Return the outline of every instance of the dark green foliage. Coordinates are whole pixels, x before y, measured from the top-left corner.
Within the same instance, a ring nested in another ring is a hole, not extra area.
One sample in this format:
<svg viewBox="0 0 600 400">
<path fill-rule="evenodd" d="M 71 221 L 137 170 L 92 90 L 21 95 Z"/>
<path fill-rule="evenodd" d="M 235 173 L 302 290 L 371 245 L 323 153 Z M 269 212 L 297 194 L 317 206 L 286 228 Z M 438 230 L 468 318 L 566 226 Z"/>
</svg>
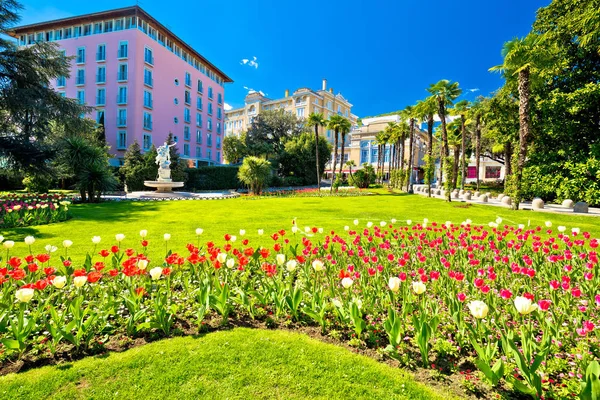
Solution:
<svg viewBox="0 0 600 400">
<path fill-rule="evenodd" d="M 153 144 L 151 149 L 145 154 L 142 154 L 139 144 L 135 141 L 127 150 L 124 157 L 124 163 L 120 170 L 128 191 L 142 191 L 147 189 L 144 185 L 144 181 L 149 180 L 155 180 L 157 176 L 158 167 L 155 163 L 156 149 Z"/>
<path fill-rule="evenodd" d="M 170 158 L 171 162 L 170 166 L 171 172 L 171 180 L 178 182 L 186 182 L 187 178 L 186 170 L 189 167 L 187 161 L 180 158 L 179 153 L 177 146 L 169 147 L 170 153 Z M 169 133 L 167 140 L 168 145 L 174 144 L 173 137 L 172 133 Z M 156 171 L 158 171 L 158 166 L 156 166 Z M 154 160 L 156 156 L 154 153 Z"/>
<path fill-rule="evenodd" d="M 279 171 L 280 176 L 297 178 L 292 186 L 307 185 L 312 185 L 317 184 L 315 140 L 314 134 L 310 133 L 302 133 L 302 134 L 287 140 L 284 146 L 284 150 L 279 156 Z M 319 162 L 320 175 L 324 173 L 325 165 L 330 161 L 332 146 L 325 140 L 319 140 Z"/>
<path fill-rule="evenodd" d="M 235 166 L 205 166 L 207 167 L 191 168 L 187 170 L 188 179 L 186 183 L 186 190 L 196 191 L 209 190 L 219 190 L 238 189 L 243 186 L 237 177 L 239 167 Z"/>
<path fill-rule="evenodd" d="M 368 188 L 370 184 L 374 183 L 376 179 L 376 174 L 374 169 L 372 165 L 368 163 L 364 163 L 361 170 L 356 170 L 353 174 L 349 179 L 350 185 L 363 189 Z"/>
<path fill-rule="evenodd" d="M 52 183 L 52 179 L 50 175 L 38 173 L 39 174 L 30 174 L 26 175 L 23 179 L 23 185 L 28 192 L 35 193 L 47 193 L 51 187 Z"/>
<path fill-rule="evenodd" d="M 246 135 L 242 134 L 240 137 L 231 135 L 230 136 L 226 136 L 223 140 L 222 148 L 224 157 L 227 162 L 231 164 L 237 164 L 241 162 L 244 157 L 248 154 L 245 141 L 246 141 Z"/>
<path fill-rule="evenodd" d="M 286 140 L 307 131 L 309 128 L 305 126 L 304 121 L 298 118 L 296 115 L 287 113 L 282 110 L 271 111 L 267 110 L 260 113 L 254 120 L 246 135 L 246 142 L 247 154 L 254 156 L 265 156 L 270 157 L 275 156 L 283 151 L 284 145 Z"/>
</svg>

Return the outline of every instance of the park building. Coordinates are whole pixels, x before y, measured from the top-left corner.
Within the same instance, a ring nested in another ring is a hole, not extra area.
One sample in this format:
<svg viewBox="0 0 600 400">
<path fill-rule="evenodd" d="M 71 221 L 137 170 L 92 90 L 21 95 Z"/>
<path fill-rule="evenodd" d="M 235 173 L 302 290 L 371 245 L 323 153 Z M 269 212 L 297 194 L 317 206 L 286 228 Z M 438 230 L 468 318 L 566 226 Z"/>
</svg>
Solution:
<svg viewBox="0 0 600 400">
<path fill-rule="evenodd" d="M 224 135 L 224 85 L 232 80 L 198 52 L 137 5 L 123 8 L 16 27 L 10 33 L 22 47 L 37 42 L 55 42 L 66 57 L 72 57 L 70 77 L 60 77 L 52 84 L 60 94 L 91 107 L 93 111 L 86 116 L 104 125 L 108 143 L 115 158 L 111 162 L 117 165 L 121 162 L 126 150 L 136 140 L 144 152 L 153 146 L 161 146 L 171 132 L 181 156 L 192 165 L 220 164 L 222 160 L 221 142 Z"/>
<path fill-rule="evenodd" d="M 294 114 L 300 118 L 307 118 L 312 113 L 322 113 L 325 119 L 337 114 L 348 118 L 354 127 L 357 123 L 358 117 L 352 113 L 352 104 L 339 93 L 335 94 L 333 88 L 327 88 L 327 80 L 323 78 L 321 90 L 314 90 L 306 87 L 297 89 L 291 94 L 289 90 L 284 90 L 284 96 L 277 99 L 269 99 L 263 92 L 250 91 L 244 99 L 244 106 L 230 110 L 225 112 L 225 134 L 239 136 L 248 130 L 254 119 L 263 110 L 281 110 Z M 326 127 L 319 127 L 319 134 L 333 144 L 334 140 L 334 132 Z M 351 136 L 346 135 L 345 147 L 351 146 Z M 341 140 L 339 146 L 341 147 Z"/>
</svg>

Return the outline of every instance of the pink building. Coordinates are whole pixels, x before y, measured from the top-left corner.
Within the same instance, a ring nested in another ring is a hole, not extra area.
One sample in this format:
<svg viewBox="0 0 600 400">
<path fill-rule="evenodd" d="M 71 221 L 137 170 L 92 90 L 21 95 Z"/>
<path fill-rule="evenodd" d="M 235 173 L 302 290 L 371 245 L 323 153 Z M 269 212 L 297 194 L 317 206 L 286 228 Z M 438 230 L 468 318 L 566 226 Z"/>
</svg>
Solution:
<svg viewBox="0 0 600 400">
<path fill-rule="evenodd" d="M 94 108 L 93 112 L 86 116 L 99 122 L 103 119 L 107 138 L 117 165 L 128 147 L 136 139 L 143 151 L 162 144 L 170 132 L 174 135 L 179 153 L 195 165 L 218 164 L 222 162 L 221 145 L 224 134 L 224 84 L 233 81 L 220 70 L 138 6 L 124 8 L 18 27 L 10 33 L 23 47 L 38 41 L 54 41 L 67 56 L 73 56 L 71 76 L 57 79 L 54 86 L 58 92 Z"/>
</svg>

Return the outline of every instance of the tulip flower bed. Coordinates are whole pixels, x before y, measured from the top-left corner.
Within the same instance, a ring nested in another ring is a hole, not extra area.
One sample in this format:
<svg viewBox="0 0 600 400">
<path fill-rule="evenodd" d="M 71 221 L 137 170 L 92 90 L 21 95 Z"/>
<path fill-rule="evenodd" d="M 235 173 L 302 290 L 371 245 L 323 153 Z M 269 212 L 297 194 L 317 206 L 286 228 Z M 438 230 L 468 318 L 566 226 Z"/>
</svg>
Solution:
<svg viewBox="0 0 600 400">
<path fill-rule="evenodd" d="M 63 195 L 57 194 L 44 194 L 0 193 L 0 228 L 11 228 L 45 224 L 63 221 L 69 218 L 68 207 L 71 203 L 70 199 Z"/>
<path fill-rule="evenodd" d="M 301 189 L 279 190 L 275 189 L 267 190 L 261 193 L 260 197 L 350 197 L 365 196 L 373 194 L 369 190 L 365 189 L 351 188 L 341 188 L 331 193 L 328 188 L 319 191 L 317 188 L 303 188 Z"/>
<path fill-rule="evenodd" d="M 591 400 L 600 386 L 599 346 L 600 276 L 597 248 L 600 241 L 575 228 L 568 233 L 565 228 L 510 226 L 499 220 L 486 226 L 472 224 L 388 222 L 362 224 L 358 221 L 338 232 L 308 227 L 300 230 L 293 220 L 291 229 L 268 233 L 269 246 L 258 246 L 246 239 L 244 231 L 228 234 L 218 243 L 201 241 L 203 231 L 198 229 L 185 249 L 170 249 L 170 235 L 164 235 L 164 243 L 148 243 L 146 231 L 141 231 L 139 241 L 117 234 L 111 244 L 96 236 L 92 240 L 95 249 L 82 259 L 70 259 L 71 242 L 66 240 L 60 250 L 50 245 L 37 250 L 34 238 L 27 237 L 28 254 L 11 254 L 13 243 L 6 240 L 0 275 L 0 338 L 3 360 L 43 353 L 48 358 L 59 352 L 87 352 L 116 336 L 169 335 L 194 328 L 200 330 L 218 320 L 259 320 L 270 326 L 318 326 L 322 332 L 358 347 L 370 347 L 410 368 L 417 364 L 441 374 L 465 374 L 465 387 L 477 391 L 479 386 L 470 377 L 476 368 L 482 381 L 499 391 L 512 390 L 536 397 L 563 398 L 578 394 Z M 164 257 L 148 259 L 150 245 L 164 249 Z"/>
</svg>

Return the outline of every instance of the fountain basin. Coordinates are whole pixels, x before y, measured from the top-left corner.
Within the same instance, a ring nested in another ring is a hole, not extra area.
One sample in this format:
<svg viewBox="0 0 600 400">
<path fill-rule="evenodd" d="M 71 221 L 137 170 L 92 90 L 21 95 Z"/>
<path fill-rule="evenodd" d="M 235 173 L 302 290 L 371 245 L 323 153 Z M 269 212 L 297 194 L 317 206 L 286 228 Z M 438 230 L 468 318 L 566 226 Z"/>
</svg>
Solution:
<svg viewBox="0 0 600 400">
<path fill-rule="evenodd" d="M 180 188 L 184 186 L 184 182 L 179 182 L 159 181 L 144 181 L 144 185 L 148 187 L 156 188 L 158 193 L 165 193 L 172 192 L 173 187 L 174 188 Z"/>
</svg>

